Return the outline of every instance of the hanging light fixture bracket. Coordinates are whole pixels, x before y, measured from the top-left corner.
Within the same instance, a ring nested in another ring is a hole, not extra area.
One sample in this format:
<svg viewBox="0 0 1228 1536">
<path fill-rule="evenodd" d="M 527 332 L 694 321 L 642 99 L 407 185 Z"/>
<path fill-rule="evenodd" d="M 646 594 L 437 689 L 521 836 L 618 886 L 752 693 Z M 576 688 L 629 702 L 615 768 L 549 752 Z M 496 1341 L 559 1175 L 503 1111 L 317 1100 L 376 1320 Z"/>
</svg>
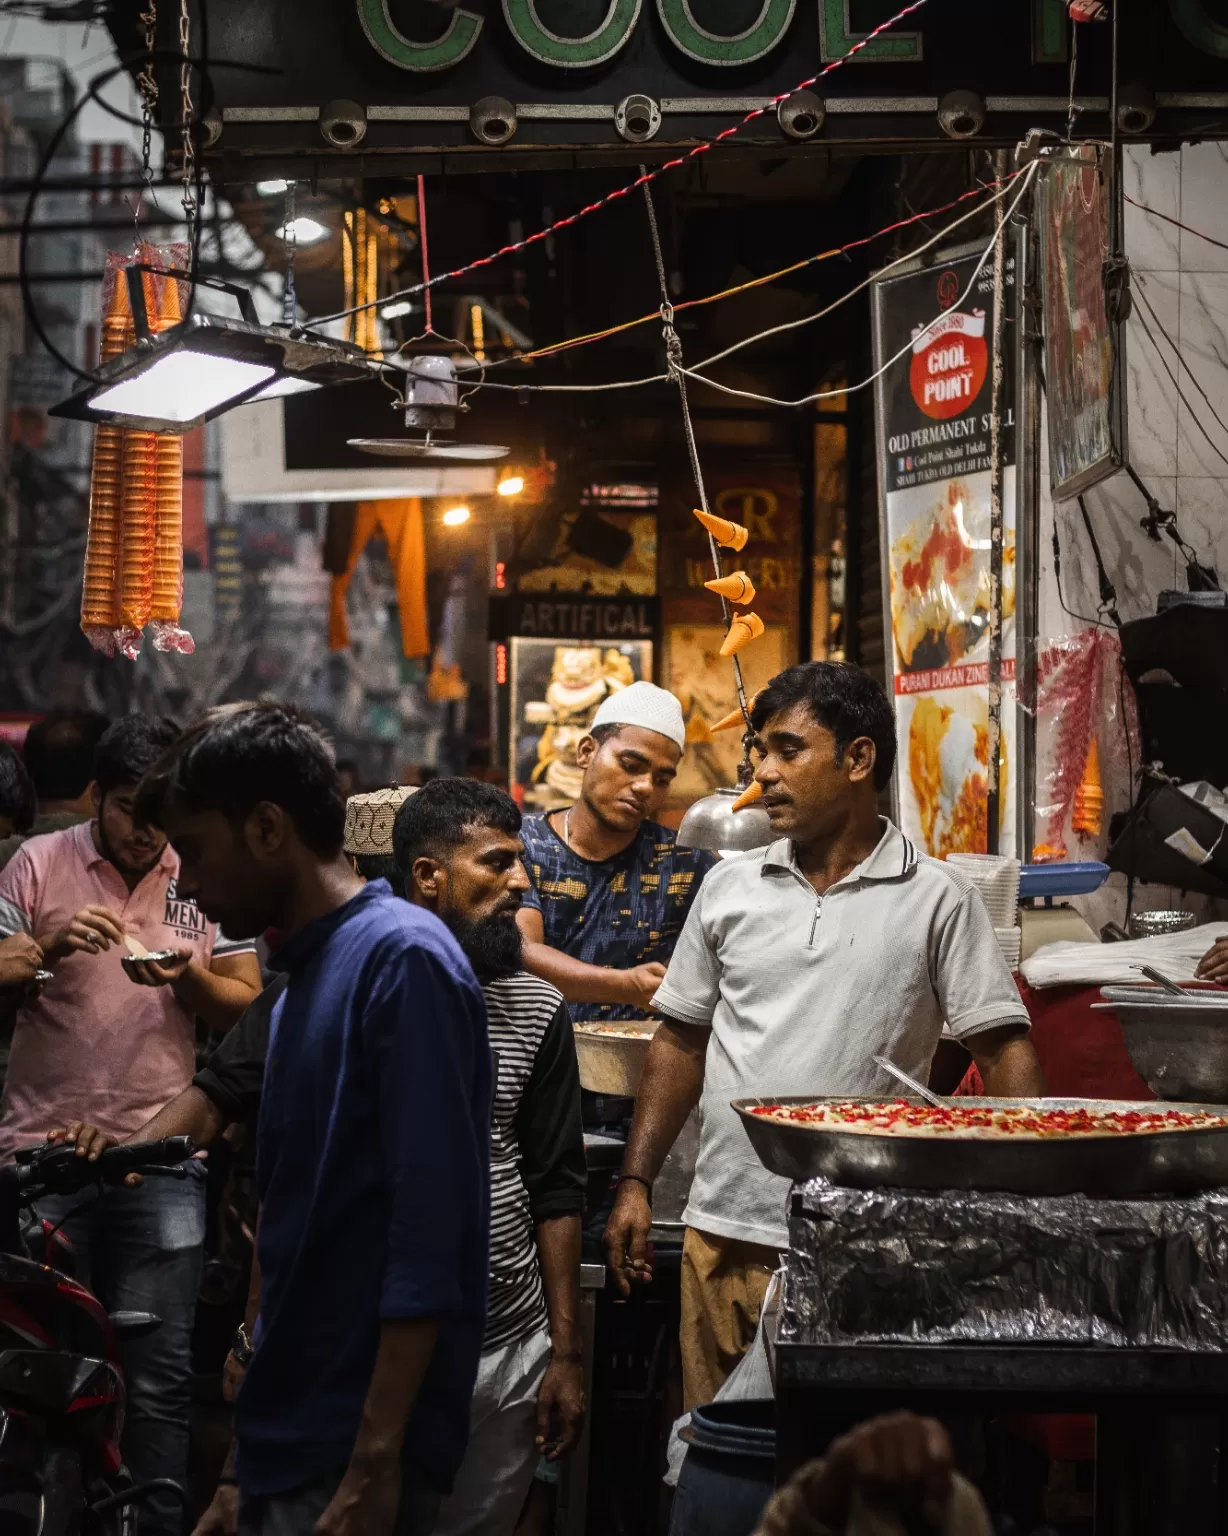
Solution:
<svg viewBox="0 0 1228 1536">
<path fill-rule="evenodd" d="M 123 269 L 130 300 L 135 341 L 123 354 L 100 366 L 92 384 L 49 410 L 52 416 L 180 434 L 248 400 L 369 378 L 373 369 L 363 351 L 352 344 L 306 333 L 291 327 L 262 325 L 249 290 L 225 280 L 134 262 Z M 239 319 L 206 314 L 192 304 L 188 318 L 162 332 L 151 330 L 143 274 L 151 274 L 226 293 L 238 302 Z"/>
</svg>

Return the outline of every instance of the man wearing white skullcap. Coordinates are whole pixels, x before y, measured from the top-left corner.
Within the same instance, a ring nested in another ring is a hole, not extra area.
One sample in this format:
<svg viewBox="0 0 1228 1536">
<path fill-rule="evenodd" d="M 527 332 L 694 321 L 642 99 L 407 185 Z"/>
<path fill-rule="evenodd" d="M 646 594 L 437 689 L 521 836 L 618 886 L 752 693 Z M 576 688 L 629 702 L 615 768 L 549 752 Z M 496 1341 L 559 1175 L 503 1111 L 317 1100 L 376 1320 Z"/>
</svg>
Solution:
<svg viewBox="0 0 1228 1536">
<path fill-rule="evenodd" d="M 577 760 L 584 774 L 580 797 L 569 810 L 525 818 L 522 833 L 531 885 L 518 917 L 525 940 L 525 965 L 561 989 L 575 1020 L 644 1017 L 704 875 L 716 860 L 709 852 L 676 848 L 674 832 L 652 820 L 666 798 L 685 747 L 685 728 L 680 704 L 673 694 L 648 682 L 638 682 L 609 695 L 598 708 L 588 734 L 578 745 Z"/>
</svg>

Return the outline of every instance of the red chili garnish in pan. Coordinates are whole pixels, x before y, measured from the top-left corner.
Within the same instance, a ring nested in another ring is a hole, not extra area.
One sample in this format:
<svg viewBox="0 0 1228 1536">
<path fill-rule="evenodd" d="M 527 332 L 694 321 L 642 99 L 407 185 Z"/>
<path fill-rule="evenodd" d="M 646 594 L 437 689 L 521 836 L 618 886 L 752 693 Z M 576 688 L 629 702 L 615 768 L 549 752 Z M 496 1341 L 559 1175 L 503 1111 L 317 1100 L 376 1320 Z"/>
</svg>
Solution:
<svg viewBox="0 0 1228 1536">
<path fill-rule="evenodd" d="M 798 1105 L 765 1104 L 752 1107 L 751 1112 L 759 1117 L 806 1127 L 892 1134 L 952 1135 L 996 1139 L 1015 1137 L 1042 1139 L 1081 1136 L 1153 1134 L 1172 1131 L 1228 1128 L 1228 1116 L 1212 1112 L 1163 1109 L 1122 1111 L 1074 1108 L 1005 1107 L 960 1103 L 941 1108 L 899 1099 L 891 1101 L 838 1101 Z"/>
</svg>

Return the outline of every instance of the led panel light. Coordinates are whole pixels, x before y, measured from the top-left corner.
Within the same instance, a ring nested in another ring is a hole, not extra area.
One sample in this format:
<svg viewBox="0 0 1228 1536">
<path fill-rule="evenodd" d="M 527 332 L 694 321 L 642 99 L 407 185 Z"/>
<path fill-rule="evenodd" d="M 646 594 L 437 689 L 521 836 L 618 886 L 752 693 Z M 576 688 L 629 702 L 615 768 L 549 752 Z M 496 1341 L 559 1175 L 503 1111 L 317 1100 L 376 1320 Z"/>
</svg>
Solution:
<svg viewBox="0 0 1228 1536">
<path fill-rule="evenodd" d="M 155 416 L 179 424 L 199 419 L 228 401 L 245 395 L 276 373 L 273 367 L 185 349 L 170 352 L 156 359 L 149 368 L 97 393 L 89 403 L 90 411 L 145 420 Z"/>
<path fill-rule="evenodd" d="M 151 332 L 140 274 L 162 270 L 135 263 L 124 271 L 132 304 L 135 344 L 98 368 L 92 384 L 50 409 L 50 415 L 100 424 L 108 421 L 158 432 L 180 433 L 260 394 L 265 398 L 370 378 L 371 364 L 363 351 L 354 344 L 313 334 L 297 327 L 260 324 L 249 291 L 220 279 L 170 275 L 230 293 L 239 303 L 240 319 L 226 319 L 193 306 L 186 320 L 160 333 Z"/>
</svg>

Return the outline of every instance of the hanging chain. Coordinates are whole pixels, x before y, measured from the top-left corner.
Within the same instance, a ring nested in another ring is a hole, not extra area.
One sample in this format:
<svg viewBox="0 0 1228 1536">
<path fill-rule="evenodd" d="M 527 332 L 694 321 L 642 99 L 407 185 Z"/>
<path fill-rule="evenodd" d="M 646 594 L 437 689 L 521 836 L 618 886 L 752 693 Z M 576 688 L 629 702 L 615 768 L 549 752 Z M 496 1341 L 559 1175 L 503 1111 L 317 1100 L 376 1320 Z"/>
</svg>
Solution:
<svg viewBox="0 0 1228 1536">
<path fill-rule="evenodd" d="M 145 61 L 136 81 L 140 93 L 142 122 L 141 173 L 143 188 L 133 205 L 134 229 L 134 248 L 140 244 L 140 214 L 143 201 L 152 204 L 153 200 L 152 139 L 152 127 L 159 96 L 159 91 L 154 70 L 154 57 L 157 19 L 156 0 L 148 0 L 148 8 L 140 14 L 140 20 L 144 29 Z"/>
<path fill-rule="evenodd" d="M 179 42 L 182 59 L 180 67 L 180 106 L 181 122 L 183 190 L 182 204 L 186 218 L 189 247 L 193 244 L 194 222 L 198 213 L 195 185 L 195 157 L 193 107 L 190 85 L 190 31 L 189 0 L 181 0 L 179 23 Z"/>
<path fill-rule="evenodd" d="M 670 299 L 660 237 L 650 185 L 645 183 L 643 189 L 646 203 L 661 297 L 660 310 L 668 376 L 678 389 L 684 430 L 693 478 L 701 509 L 707 514 L 710 510 L 688 401 L 682 344 L 674 323 L 674 309 Z M 739 782 L 749 783 L 750 771 L 749 747 L 753 736 L 740 661 L 736 654 L 731 657 L 738 703 L 746 728 L 743 740 L 743 760 L 739 770 Z M 718 580 L 723 574 L 720 549 L 713 534 L 709 530 L 708 539 L 715 575 Z M 730 623 L 730 605 L 722 594 L 719 599 L 726 630 Z M 641 175 L 646 175 L 646 168 L 641 166 Z"/>
<path fill-rule="evenodd" d="M 289 178 L 286 187 L 285 196 L 283 238 L 286 252 L 286 276 L 283 297 L 283 325 L 294 327 L 297 317 L 297 309 L 295 279 L 296 249 L 297 242 L 296 229 L 296 182 Z"/>
</svg>

